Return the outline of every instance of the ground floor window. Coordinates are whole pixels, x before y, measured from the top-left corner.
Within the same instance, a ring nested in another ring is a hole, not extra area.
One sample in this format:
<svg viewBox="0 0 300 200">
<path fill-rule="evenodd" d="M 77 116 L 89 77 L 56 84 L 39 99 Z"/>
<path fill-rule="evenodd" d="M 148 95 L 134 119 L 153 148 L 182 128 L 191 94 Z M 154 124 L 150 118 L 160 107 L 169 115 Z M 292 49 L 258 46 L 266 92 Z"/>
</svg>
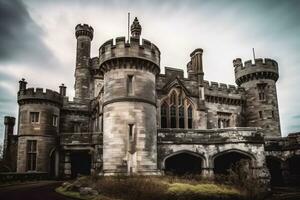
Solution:
<svg viewBox="0 0 300 200">
<path fill-rule="evenodd" d="M 37 158 L 36 160 L 37 154 L 37 141 L 35 140 L 28 140 L 27 143 L 27 171 L 34 171 L 36 170 L 36 166 Z"/>
</svg>

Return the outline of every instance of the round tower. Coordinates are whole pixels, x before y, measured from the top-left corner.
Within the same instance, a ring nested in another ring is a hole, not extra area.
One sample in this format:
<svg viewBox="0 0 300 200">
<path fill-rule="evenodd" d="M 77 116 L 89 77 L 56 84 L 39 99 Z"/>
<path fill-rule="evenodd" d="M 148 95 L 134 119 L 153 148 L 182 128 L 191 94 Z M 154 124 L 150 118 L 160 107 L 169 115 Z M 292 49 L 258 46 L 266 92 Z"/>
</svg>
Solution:
<svg viewBox="0 0 300 200">
<path fill-rule="evenodd" d="M 246 99 L 245 110 L 244 114 L 247 126 L 254 127 L 262 127 L 265 131 L 265 137 L 280 137 L 281 135 L 279 113 L 277 95 L 276 86 L 276 82 L 279 77 L 278 69 L 278 65 L 276 61 L 267 58 L 263 59 L 256 59 L 253 65 L 251 60 L 242 63 L 242 59 L 238 58 L 233 61 L 233 63 L 235 70 L 235 79 L 237 85 L 245 88 L 246 95 Z"/>
<path fill-rule="evenodd" d="M 143 38 L 141 46 L 139 38 L 131 37 L 130 42 L 125 42 L 125 37 L 118 37 L 115 41 L 109 40 L 102 45 L 99 50 L 99 60 L 100 68 L 103 72 L 104 76 L 103 118 L 103 171 L 105 175 L 124 174 L 157 174 L 157 138 L 156 115 L 156 92 L 155 88 L 156 82 L 155 76 L 160 73 L 160 51 L 156 46 Z"/>
<path fill-rule="evenodd" d="M 57 146 L 57 136 L 59 132 L 59 125 L 60 109 L 62 105 L 63 97 L 58 93 L 48 89 L 44 92 L 42 88 L 26 88 L 26 83 L 23 78 L 19 83 L 20 85 L 18 93 L 19 114 L 18 123 L 18 144 L 17 167 L 17 172 L 37 171 L 40 172 L 50 172 L 50 161 L 50 152 Z"/>
<path fill-rule="evenodd" d="M 82 100 L 86 100 L 90 99 L 90 90 L 89 92 L 90 79 L 91 75 L 90 74 L 89 64 L 90 56 L 91 42 L 93 38 L 93 33 L 94 31 L 92 27 L 86 24 L 78 24 L 75 28 L 75 35 L 77 40 L 76 59 L 75 80 L 75 99 Z"/>
</svg>

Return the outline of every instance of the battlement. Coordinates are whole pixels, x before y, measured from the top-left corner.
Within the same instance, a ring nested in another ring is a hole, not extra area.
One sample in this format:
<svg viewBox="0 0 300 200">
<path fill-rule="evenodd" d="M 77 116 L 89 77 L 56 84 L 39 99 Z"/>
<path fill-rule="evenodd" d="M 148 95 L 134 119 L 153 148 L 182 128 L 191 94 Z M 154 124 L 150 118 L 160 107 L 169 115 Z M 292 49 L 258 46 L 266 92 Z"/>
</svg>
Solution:
<svg viewBox="0 0 300 200">
<path fill-rule="evenodd" d="M 237 94 L 242 93 L 244 92 L 244 88 L 233 85 L 229 85 L 224 83 L 220 83 L 211 81 L 210 82 L 205 80 L 203 83 L 204 83 L 204 87 L 209 90 L 218 91 L 224 91 L 222 92 Z"/>
<path fill-rule="evenodd" d="M 238 58 L 234 60 L 233 61 L 233 65 L 235 69 L 235 73 L 236 83 L 239 85 L 247 81 L 253 77 L 255 76 L 255 78 L 260 79 L 271 79 L 275 81 L 277 81 L 279 76 L 278 67 L 278 63 L 274 60 L 267 58 L 264 59 L 260 58 L 254 60 L 254 63 L 252 63 L 252 60 L 245 61 L 243 64 L 242 59 Z"/>
<path fill-rule="evenodd" d="M 90 26 L 87 24 L 78 24 L 75 28 L 75 35 L 77 39 L 80 36 L 86 36 L 90 37 L 91 41 L 93 39 L 93 35 L 94 29 Z"/>
<path fill-rule="evenodd" d="M 44 92 L 43 88 L 35 88 L 37 89 L 31 88 L 27 88 L 27 89 L 19 91 L 18 94 L 18 103 L 21 104 L 28 102 L 26 101 L 31 102 L 32 100 L 36 100 L 55 103 L 61 105 L 62 105 L 63 101 L 63 96 L 58 93 L 59 92 L 53 91 L 48 89 Z"/>
<path fill-rule="evenodd" d="M 126 42 L 125 37 L 119 37 L 114 40 L 112 38 L 100 46 L 99 51 L 99 64 L 101 65 L 106 61 L 118 58 L 138 58 L 149 61 L 157 65 L 158 67 L 160 64 L 160 51 L 156 45 L 145 39 L 142 39 L 142 43 L 140 45 L 140 40 L 137 38 L 132 37 L 130 38 L 130 42 Z"/>
</svg>

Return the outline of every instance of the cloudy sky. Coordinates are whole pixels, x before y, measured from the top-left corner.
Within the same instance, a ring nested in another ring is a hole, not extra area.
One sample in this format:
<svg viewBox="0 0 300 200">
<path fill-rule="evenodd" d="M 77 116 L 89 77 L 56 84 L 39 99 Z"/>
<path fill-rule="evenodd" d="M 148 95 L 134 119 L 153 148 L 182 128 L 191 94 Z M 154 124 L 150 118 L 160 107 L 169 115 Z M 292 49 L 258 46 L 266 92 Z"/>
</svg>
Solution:
<svg viewBox="0 0 300 200">
<path fill-rule="evenodd" d="M 294 0 L 254 0 L 250 1 L 234 0 L 226 0 L 164 1 L 160 0 L 146 1 L 131 1 L 121 0 L 117 1 L 67 0 L 58 1 L 23 0 L 0 0 L 0 117 L 1 121 L 0 130 L 0 139 L 2 143 L 3 131 L 3 119 L 5 115 L 17 116 L 17 109 L 16 96 L 19 80 L 24 77 L 28 82 L 29 87 L 41 87 L 56 90 L 61 83 L 65 83 L 68 87 L 68 96 L 73 97 L 75 54 L 76 41 L 74 34 L 74 29 L 77 23 L 88 23 L 94 27 L 95 35 L 92 44 L 92 56 L 98 56 L 98 49 L 102 43 L 111 38 L 127 35 L 127 11 L 138 17 L 143 28 L 142 37 L 151 40 L 161 49 L 161 67 L 167 66 L 185 69 L 191 52 L 199 47 L 204 49 L 204 60 L 205 80 L 234 84 L 234 76 L 232 62 L 234 58 L 241 57 L 244 61 L 252 58 L 252 47 L 256 52 L 256 57 L 268 57 L 278 61 L 280 70 L 280 78 L 277 84 L 282 132 L 283 136 L 291 132 L 300 131 L 300 95 L 299 91 L 300 35 L 300 1 Z"/>
</svg>

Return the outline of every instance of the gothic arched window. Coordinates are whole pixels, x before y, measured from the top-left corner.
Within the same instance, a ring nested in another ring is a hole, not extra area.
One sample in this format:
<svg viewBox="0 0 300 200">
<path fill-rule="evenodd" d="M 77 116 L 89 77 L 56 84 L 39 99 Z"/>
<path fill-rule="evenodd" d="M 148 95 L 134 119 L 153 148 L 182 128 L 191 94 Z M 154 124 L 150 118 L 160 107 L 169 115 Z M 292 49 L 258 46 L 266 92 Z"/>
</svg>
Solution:
<svg viewBox="0 0 300 200">
<path fill-rule="evenodd" d="M 168 105 L 164 102 L 161 107 L 161 128 L 167 128 L 167 115 Z"/>
<path fill-rule="evenodd" d="M 171 128 L 176 128 L 176 109 L 175 105 L 172 105 L 170 108 L 170 114 Z"/>
<path fill-rule="evenodd" d="M 187 112 L 188 110 L 188 128 L 191 129 L 192 127 L 193 115 L 193 111 L 192 106 L 189 106 Z"/>
</svg>

